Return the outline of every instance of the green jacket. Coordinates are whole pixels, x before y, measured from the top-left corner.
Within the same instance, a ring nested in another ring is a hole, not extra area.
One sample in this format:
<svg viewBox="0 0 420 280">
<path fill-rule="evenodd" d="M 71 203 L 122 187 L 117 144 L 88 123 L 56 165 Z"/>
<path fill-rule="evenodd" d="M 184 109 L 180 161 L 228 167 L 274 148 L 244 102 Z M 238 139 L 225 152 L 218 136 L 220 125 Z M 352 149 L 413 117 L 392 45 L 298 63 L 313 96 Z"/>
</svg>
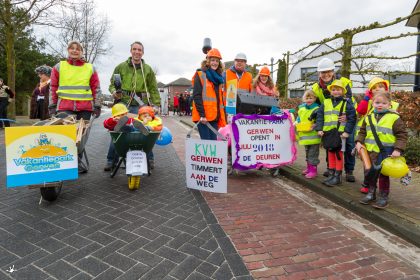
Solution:
<svg viewBox="0 0 420 280">
<path fill-rule="evenodd" d="M 131 62 L 131 56 L 127 60 L 119 64 L 114 70 L 113 74 L 120 74 L 122 82 L 122 89 L 124 93 L 122 99 L 123 103 L 128 103 L 130 96 L 130 92 L 135 92 L 141 98 L 143 93 L 146 93 L 146 87 L 145 86 L 141 68 L 138 66 L 135 70 Z M 160 106 L 160 95 L 157 88 L 157 83 L 155 75 L 151 67 L 142 60 L 144 73 L 147 86 L 150 96 L 150 101 L 153 105 Z M 114 77 L 112 74 L 110 82 L 109 90 L 111 94 L 116 90 L 114 84 Z M 142 101 L 146 104 L 148 103 L 147 99 L 146 94 L 143 95 Z M 130 105 L 138 105 L 134 98 Z"/>
</svg>

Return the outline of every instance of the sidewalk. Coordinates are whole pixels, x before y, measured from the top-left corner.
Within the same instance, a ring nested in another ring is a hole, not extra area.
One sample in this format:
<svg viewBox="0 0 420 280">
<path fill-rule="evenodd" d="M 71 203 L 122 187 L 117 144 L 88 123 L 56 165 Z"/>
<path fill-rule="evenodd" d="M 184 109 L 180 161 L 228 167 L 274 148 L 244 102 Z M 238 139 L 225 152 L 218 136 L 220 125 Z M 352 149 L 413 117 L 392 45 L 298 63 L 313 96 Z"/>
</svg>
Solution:
<svg viewBox="0 0 420 280">
<path fill-rule="evenodd" d="M 363 169 L 361 161 L 357 159 L 354 174 L 356 178 L 356 183 L 343 182 L 343 185 L 339 187 L 329 188 L 322 184 L 323 177 L 322 174 L 326 169 L 325 154 L 325 150 L 321 149 L 320 156 L 321 162 L 319 166 L 319 174 L 316 179 L 310 180 L 301 175 L 301 171 L 306 164 L 304 150 L 302 146 L 297 145 L 298 151 L 298 156 L 296 162 L 291 166 L 281 167 L 281 174 L 298 183 L 326 197 L 336 203 L 356 213 L 366 219 L 386 229 L 412 243 L 420 248 L 420 173 L 413 172 L 413 179 L 410 186 L 404 188 L 397 179 L 391 179 L 390 205 L 385 209 L 381 210 L 374 209 L 373 207 L 360 204 L 359 201 L 364 195 L 359 191 L 361 183 L 363 179 Z M 191 126 L 191 117 L 178 117 L 181 122 Z"/>
</svg>

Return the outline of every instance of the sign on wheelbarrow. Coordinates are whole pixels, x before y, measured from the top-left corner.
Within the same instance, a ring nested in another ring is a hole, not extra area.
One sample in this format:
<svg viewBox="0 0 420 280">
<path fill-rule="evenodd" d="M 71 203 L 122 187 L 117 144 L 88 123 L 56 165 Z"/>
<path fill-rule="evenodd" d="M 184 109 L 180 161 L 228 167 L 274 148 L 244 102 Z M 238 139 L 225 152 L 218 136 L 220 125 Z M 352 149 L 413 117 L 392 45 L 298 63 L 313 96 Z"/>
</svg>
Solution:
<svg viewBox="0 0 420 280">
<path fill-rule="evenodd" d="M 8 188 L 68 180 L 78 179 L 78 160 L 76 142 L 76 125 L 61 125 L 59 126 L 40 126 L 18 127 L 8 127 L 5 131 L 6 158 L 7 172 L 6 186 Z"/>
<path fill-rule="evenodd" d="M 186 141 L 186 179 L 188 188 L 196 189 L 202 191 L 225 193 L 227 192 L 227 153 L 228 149 L 226 141 L 216 141 L 187 138 Z"/>
</svg>

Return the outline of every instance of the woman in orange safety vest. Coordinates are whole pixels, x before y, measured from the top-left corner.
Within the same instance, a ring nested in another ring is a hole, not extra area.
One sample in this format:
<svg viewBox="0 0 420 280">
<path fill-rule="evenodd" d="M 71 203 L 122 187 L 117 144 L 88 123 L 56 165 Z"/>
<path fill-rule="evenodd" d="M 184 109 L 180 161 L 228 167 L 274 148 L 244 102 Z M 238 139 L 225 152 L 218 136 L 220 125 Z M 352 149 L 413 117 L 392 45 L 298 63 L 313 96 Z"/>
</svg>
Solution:
<svg viewBox="0 0 420 280">
<path fill-rule="evenodd" d="M 203 61 L 200 69 L 198 69 L 193 77 L 193 104 L 192 119 L 196 124 L 198 121 L 198 128 L 201 139 L 210 140 L 216 140 L 217 138 L 215 134 L 208 128 L 207 123 L 211 125 L 216 130 L 226 125 L 225 110 L 223 100 L 223 93 L 222 88 L 224 81 L 222 74 L 223 72 L 223 65 L 221 62 L 222 57 L 219 51 L 213 48 L 207 54 L 207 58 Z"/>
</svg>

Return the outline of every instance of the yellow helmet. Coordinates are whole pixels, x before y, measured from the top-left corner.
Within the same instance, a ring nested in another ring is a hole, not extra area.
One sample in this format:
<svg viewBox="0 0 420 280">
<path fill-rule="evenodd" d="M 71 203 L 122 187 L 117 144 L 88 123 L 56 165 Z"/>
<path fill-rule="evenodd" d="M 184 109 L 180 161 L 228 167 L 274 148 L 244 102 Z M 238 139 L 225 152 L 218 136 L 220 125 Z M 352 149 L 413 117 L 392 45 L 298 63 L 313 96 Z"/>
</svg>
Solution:
<svg viewBox="0 0 420 280">
<path fill-rule="evenodd" d="M 406 175 L 409 171 L 409 169 L 407 165 L 404 157 L 398 157 L 394 158 L 390 157 L 383 160 L 382 165 L 381 173 L 385 176 L 389 176 L 395 178 L 400 178 Z"/>
<path fill-rule="evenodd" d="M 327 87 L 328 91 L 332 92 L 331 91 L 331 88 L 334 86 L 339 87 L 343 89 L 343 95 L 346 94 L 347 91 L 341 80 L 335 79 L 337 80 L 335 80 L 328 86 Z"/>
<path fill-rule="evenodd" d="M 113 117 L 124 114 L 124 113 L 128 113 L 128 110 L 126 106 L 122 103 L 119 103 L 115 104 L 112 108 L 112 115 Z"/>
<path fill-rule="evenodd" d="M 384 83 L 386 87 L 387 91 L 389 88 L 389 81 L 387 80 L 385 80 L 379 77 L 375 77 L 369 82 L 368 87 L 368 89 L 371 90 L 372 90 L 372 89 L 376 84 L 380 83 Z"/>
</svg>

